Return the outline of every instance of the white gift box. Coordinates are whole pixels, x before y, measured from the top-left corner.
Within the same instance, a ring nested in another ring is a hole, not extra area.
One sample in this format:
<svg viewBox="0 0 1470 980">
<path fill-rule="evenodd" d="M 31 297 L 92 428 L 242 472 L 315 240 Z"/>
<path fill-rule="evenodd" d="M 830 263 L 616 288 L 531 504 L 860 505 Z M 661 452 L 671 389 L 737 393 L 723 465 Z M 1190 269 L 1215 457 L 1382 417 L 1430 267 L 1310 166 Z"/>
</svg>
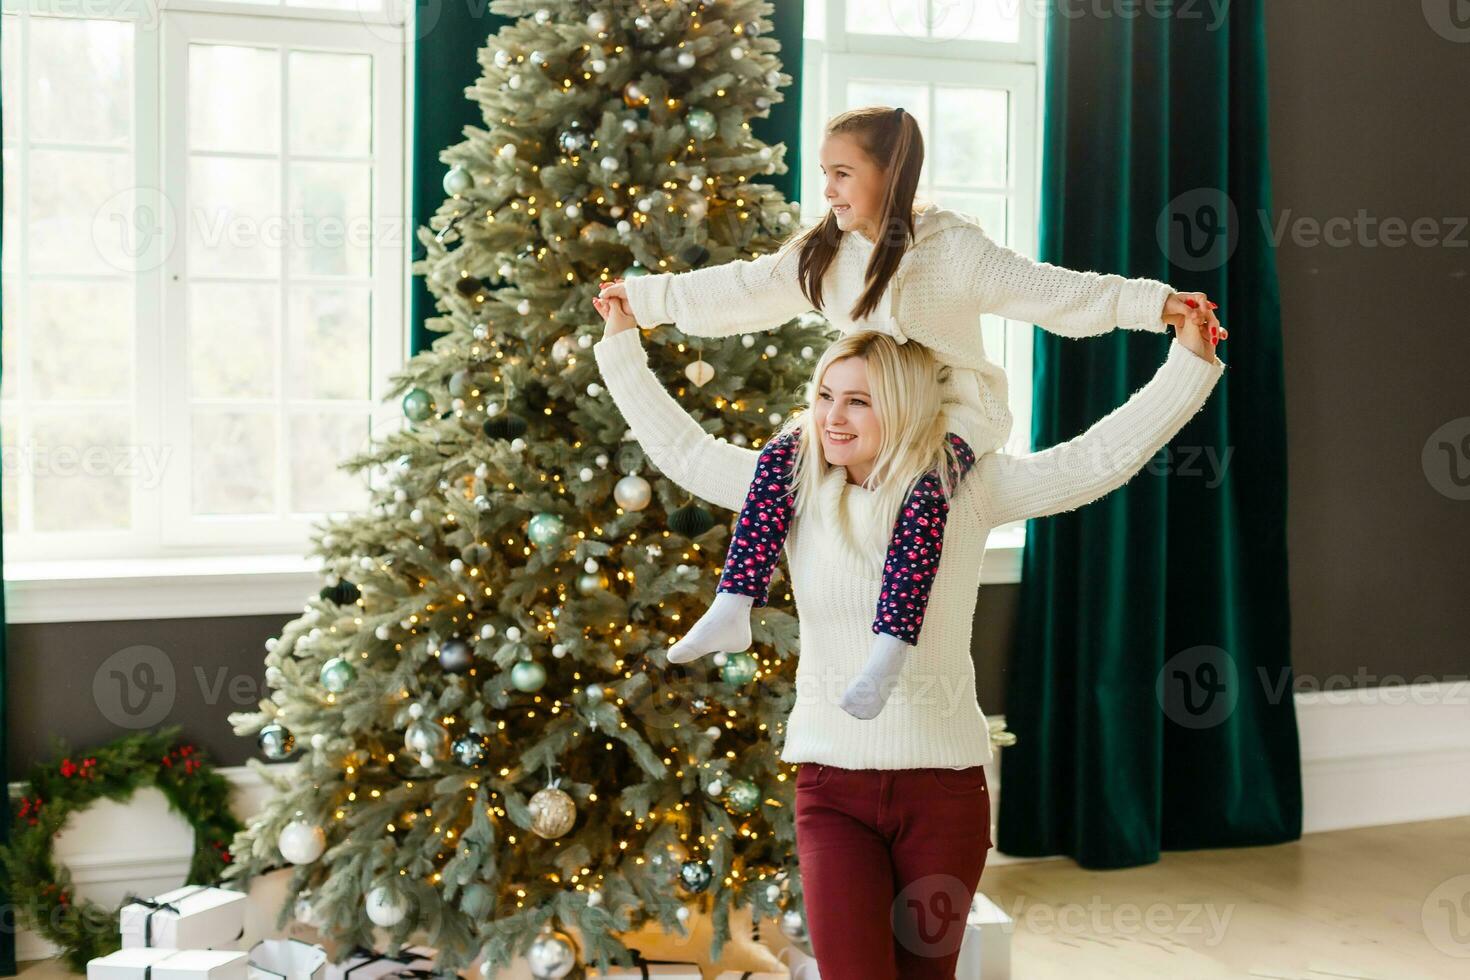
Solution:
<svg viewBox="0 0 1470 980">
<path fill-rule="evenodd" d="M 248 958 L 249 980 L 325 980 L 327 953 L 323 946 L 294 939 L 266 939 L 258 942 L 252 947 Z"/>
<path fill-rule="evenodd" d="M 643 978 L 664 978 L 664 980 L 703 980 L 702 971 L 695 962 L 672 962 L 655 959 L 645 959 L 637 952 L 635 966 L 612 966 L 605 972 L 596 972 L 595 966 L 590 967 L 589 975 L 594 977 L 617 978 L 621 980 L 643 980 Z"/>
<path fill-rule="evenodd" d="M 409 970 L 434 970 L 437 950 L 422 945 L 402 948 L 396 956 L 389 956 L 361 947 L 354 948 L 341 962 L 327 964 L 325 980 L 371 980 Z"/>
<path fill-rule="evenodd" d="M 716 975 L 715 980 L 790 980 L 790 974 L 786 973 L 779 974 L 763 971 L 759 972 L 728 970 Z"/>
<path fill-rule="evenodd" d="M 246 893 L 202 885 L 191 885 L 158 895 L 152 900 L 134 899 L 120 909 L 120 929 L 123 948 L 154 947 L 181 949 L 231 948 L 243 935 Z"/>
<path fill-rule="evenodd" d="M 246 953 L 230 950 L 183 950 L 161 947 L 130 947 L 89 961 L 87 971 L 88 980 L 247 980 Z"/>
<path fill-rule="evenodd" d="M 984 894 L 978 892 L 972 901 L 955 973 L 957 980 L 1010 980 L 1011 972 L 1010 940 L 1014 929 L 1013 919 Z"/>
</svg>

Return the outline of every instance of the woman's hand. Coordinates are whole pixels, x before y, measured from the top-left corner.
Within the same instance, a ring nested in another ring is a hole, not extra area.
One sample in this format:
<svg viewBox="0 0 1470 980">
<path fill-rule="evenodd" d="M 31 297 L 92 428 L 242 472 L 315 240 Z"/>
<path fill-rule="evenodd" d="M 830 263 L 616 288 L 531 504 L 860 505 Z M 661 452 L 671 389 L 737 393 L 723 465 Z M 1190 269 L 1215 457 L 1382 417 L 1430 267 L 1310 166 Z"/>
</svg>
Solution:
<svg viewBox="0 0 1470 980">
<path fill-rule="evenodd" d="M 1174 326 L 1176 335 L 1182 340 L 1184 335 L 1193 331 L 1184 329 L 1188 324 L 1201 328 L 1207 338 L 1214 342 L 1228 338 L 1228 332 L 1220 323 L 1214 312 L 1217 307 L 1203 292 L 1174 293 L 1166 300 L 1161 319 Z"/>
<path fill-rule="evenodd" d="M 595 308 L 605 321 L 604 339 L 628 330 L 637 330 L 637 325 L 624 299 L 609 298 L 605 293 L 592 301 Z"/>
<path fill-rule="evenodd" d="M 620 278 L 600 283 L 600 296 L 604 299 L 618 299 L 631 314 L 631 308 L 629 304 L 624 279 Z"/>
<path fill-rule="evenodd" d="M 1191 352 L 1212 364 L 1216 363 L 1217 359 L 1215 353 L 1217 330 L 1201 319 L 1192 317 L 1187 319 L 1181 328 L 1176 328 L 1176 339 Z"/>
</svg>

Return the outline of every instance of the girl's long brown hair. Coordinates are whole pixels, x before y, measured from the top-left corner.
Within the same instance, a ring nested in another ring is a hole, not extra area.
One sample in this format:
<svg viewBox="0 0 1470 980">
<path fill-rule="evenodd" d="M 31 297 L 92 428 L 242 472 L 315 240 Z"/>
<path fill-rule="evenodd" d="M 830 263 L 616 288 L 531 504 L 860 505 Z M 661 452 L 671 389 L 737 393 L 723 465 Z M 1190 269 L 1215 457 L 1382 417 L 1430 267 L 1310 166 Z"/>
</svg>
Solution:
<svg viewBox="0 0 1470 980">
<path fill-rule="evenodd" d="M 907 111 L 883 106 L 869 106 L 850 110 L 833 117 L 825 126 L 825 136 L 850 135 L 874 163 L 885 171 L 886 176 L 878 238 L 866 269 L 864 290 L 849 315 L 852 320 L 861 320 L 875 309 L 914 234 L 913 206 L 924 157 L 924 143 L 916 121 Z M 804 295 L 816 310 L 822 310 L 822 279 L 836 257 L 843 236 L 830 209 L 821 221 L 798 237 L 792 246 L 799 249 L 798 280 Z"/>
</svg>

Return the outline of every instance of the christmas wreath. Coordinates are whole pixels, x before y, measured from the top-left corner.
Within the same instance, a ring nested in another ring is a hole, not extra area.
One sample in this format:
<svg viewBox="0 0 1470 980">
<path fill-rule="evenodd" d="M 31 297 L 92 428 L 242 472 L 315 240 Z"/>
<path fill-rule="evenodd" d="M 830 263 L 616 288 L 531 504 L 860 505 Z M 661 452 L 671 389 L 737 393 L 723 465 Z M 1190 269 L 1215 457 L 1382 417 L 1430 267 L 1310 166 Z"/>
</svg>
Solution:
<svg viewBox="0 0 1470 980">
<path fill-rule="evenodd" d="M 24 793 L 12 807 L 12 832 L 10 845 L 0 847 L 0 863 L 17 917 L 62 950 L 63 961 L 75 972 L 85 973 L 88 961 L 120 948 L 119 913 L 75 895 L 69 870 L 53 861 L 52 844 L 71 814 L 102 798 L 126 801 L 139 787 L 157 786 L 171 805 L 194 828 L 194 850 L 186 884 L 214 884 L 231 858 L 228 847 L 241 826 L 228 807 L 230 784 L 209 765 L 197 745 L 178 741 L 179 729 L 175 726 L 156 731 L 131 734 L 83 755 L 68 752 L 63 741 L 56 740 L 57 760 L 32 766 Z"/>
</svg>

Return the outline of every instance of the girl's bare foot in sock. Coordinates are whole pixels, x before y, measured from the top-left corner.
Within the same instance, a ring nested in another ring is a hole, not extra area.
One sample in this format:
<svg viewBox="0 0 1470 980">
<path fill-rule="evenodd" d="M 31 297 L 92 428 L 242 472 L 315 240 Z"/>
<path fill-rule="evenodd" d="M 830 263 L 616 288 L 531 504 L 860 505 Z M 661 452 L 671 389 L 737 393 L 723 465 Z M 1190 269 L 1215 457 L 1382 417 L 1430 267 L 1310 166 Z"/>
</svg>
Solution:
<svg viewBox="0 0 1470 980">
<path fill-rule="evenodd" d="M 840 707 L 855 717 L 866 720 L 874 718 L 881 712 L 893 690 L 905 662 L 906 655 L 914 647 L 889 633 L 878 633 L 865 666 L 850 684 L 840 700 Z"/>
<path fill-rule="evenodd" d="M 718 592 L 712 605 L 683 638 L 670 647 L 667 657 L 671 663 L 688 663 L 715 652 L 739 652 L 747 650 L 751 643 L 750 613 L 754 602 L 754 597 L 732 592 Z"/>
</svg>

